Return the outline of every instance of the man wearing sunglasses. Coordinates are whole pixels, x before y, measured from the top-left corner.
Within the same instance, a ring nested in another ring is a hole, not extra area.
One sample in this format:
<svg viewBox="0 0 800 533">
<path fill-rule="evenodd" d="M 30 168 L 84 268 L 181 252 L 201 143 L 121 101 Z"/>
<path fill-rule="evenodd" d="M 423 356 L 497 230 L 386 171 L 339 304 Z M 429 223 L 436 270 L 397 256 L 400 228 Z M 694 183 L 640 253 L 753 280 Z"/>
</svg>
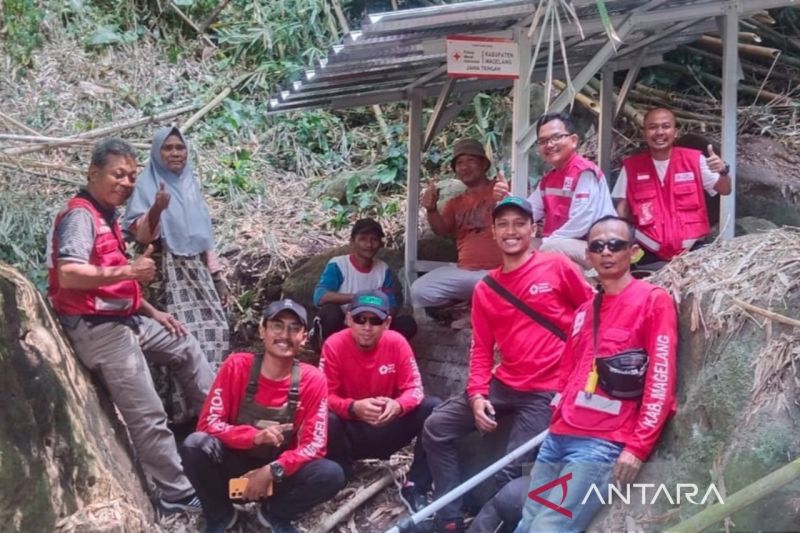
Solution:
<svg viewBox="0 0 800 533">
<path fill-rule="evenodd" d="M 662 264 L 683 252 L 697 248 L 710 232 L 710 228 L 704 192 L 712 196 L 718 194 L 726 195 L 731 193 L 731 178 L 728 165 L 708 145 L 708 157 L 696 149 L 674 146 L 677 136 L 676 118 L 671 111 L 661 108 L 651 109 L 645 116 L 642 133 L 649 149 L 623 160 L 623 166 L 612 193 L 620 216 L 631 219 L 636 229 L 635 237 L 645 253 L 636 263 L 640 265 Z"/>
<path fill-rule="evenodd" d="M 522 519 L 515 532 L 585 531 L 602 503 L 589 489 L 593 484 L 605 495 L 608 483 L 628 484 L 633 482 L 642 464 L 652 452 L 668 419 L 675 411 L 677 340 L 677 318 L 674 302 L 665 290 L 632 277 L 629 264 L 638 247 L 633 241 L 633 227 L 625 220 L 611 215 L 598 220 L 589 231 L 587 259 L 597 273 L 601 289 L 592 301 L 586 302 L 576 314 L 560 365 L 559 394 L 552 402 L 555 407 L 548 435 L 542 444 L 531 474 L 529 492 L 569 473 L 565 488 L 559 485 L 525 500 Z M 570 517 L 541 504 L 542 500 L 557 502 L 571 513 Z"/>
<path fill-rule="evenodd" d="M 539 156 L 554 168 L 544 175 L 528 199 L 533 209 L 534 220 L 543 221 L 541 240 L 536 240 L 533 245 L 541 250 L 559 252 L 564 254 L 581 266 L 588 268 L 585 257 L 586 244 L 585 239 L 591 224 L 601 217 L 615 213 L 604 174 L 597 166 L 577 153 L 579 139 L 570 116 L 565 112 L 542 114 L 537 123 Z M 509 186 L 504 176 L 500 176 L 494 187 L 495 198 L 499 200 L 509 195 Z"/>
<path fill-rule="evenodd" d="M 425 397 L 420 376 L 412 349 L 403 336 L 389 329 L 392 319 L 386 294 L 381 291 L 360 291 L 355 294 L 346 318 L 349 328 L 334 334 L 324 343 L 320 365 L 328 379 L 329 403 L 329 434 L 328 457 L 338 462 L 348 471 L 352 460 L 370 458 L 386 459 L 419 435 L 425 420 L 440 400 L 434 397 Z M 431 478 L 421 441 L 418 437 L 406 482 L 399 494 L 412 513 L 427 505 L 427 493 L 431 484 Z"/>
<path fill-rule="evenodd" d="M 306 340 L 307 316 L 305 309 L 290 299 L 272 302 L 264 312 L 259 331 L 263 345 L 263 354 L 232 353 L 221 367 L 200 415 L 197 432 L 190 435 L 180 447 L 184 468 L 202 503 L 208 533 L 222 532 L 236 524 L 237 514 L 229 496 L 229 479 L 247 478 L 243 500 L 260 502 L 257 514 L 259 522 L 277 533 L 292 533 L 297 531 L 290 521 L 314 506 L 334 496 L 345 484 L 344 472 L 335 462 L 325 459 L 327 432 L 327 389 L 325 377 L 316 367 L 295 360 L 299 350 Z"/>
<path fill-rule="evenodd" d="M 563 255 L 533 251 L 530 246 L 535 233 L 532 207 L 526 199 L 510 196 L 498 203 L 493 212 L 493 236 L 503 255 L 503 266 L 494 270 L 476 286 L 472 301 L 472 320 L 473 334 L 466 392 L 447 401 L 434 411 L 425 424 L 423 442 L 434 479 L 435 495 L 439 497 L 454 488 L 461 481 L 455 440 L 476 430 L 485 433 L 497 430 L 499 417 L 509 415 L 511 428 L 506 450 L 510 452 L 545 429 L 550 418 L 549 402 L 557 390 L 558 371 L 565 338 L 576 309 L 591 298 L 592 291 L 577 267 Z M 459 499 L 444 506 L 437 514 L 437 531 L 452 532 L 464 531 Z M 528 455 L 506 467 L 494 479 L 498 487 L 521 475 L 521 464 L 531 460 Z M 500 351 L 500 363 L 495 365 L 495 348 Z"/>
</svg>

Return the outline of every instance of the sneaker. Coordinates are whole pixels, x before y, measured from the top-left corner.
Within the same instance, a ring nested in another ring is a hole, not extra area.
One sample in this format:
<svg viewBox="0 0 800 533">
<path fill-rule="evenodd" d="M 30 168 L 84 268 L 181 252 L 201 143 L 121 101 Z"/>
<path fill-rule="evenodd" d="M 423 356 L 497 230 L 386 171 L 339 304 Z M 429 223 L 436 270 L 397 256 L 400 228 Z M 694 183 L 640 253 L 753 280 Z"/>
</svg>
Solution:
<svg viewBox="0 0 800 533">
<path fill-rule="evenodd" d="M 264 513 L 262 507 L 259 507 L 257 511 L 257 518 L 259 523 L 263 526 L 269 528 L 274 533 L 299 533 L 299 531 L 292 525 L 290 521 L 272 516 L 267 513 Z"/>
<path fill-rule="evenodd" d="M 163 514 L 170 514 L 180 512 L 185 512 L 194 514 L 202 512 L 202 505 L 197 495 L 193 493 L 183 498 L 175 501 L 169 501 L 163 498 L 159 499 L 159 508 Z"/>
<path fill-rule="evenodd" d="M 437 518 L 435 521 L 435 533 L 464 533 L 466 530 L 464 522 L 462 518 L 450 519 L 441 519 Z"/>
<path fill-rule="evenodd" d="M 205 530 L 204 529 L 205 533 L 223 533 L 227 530 L 233 528 L 236 523 L 238 519 L 238 512 L 236 509 L 232 509 L 232 514 L 228 517 L 222 520 L 214 522 L 207 522 Z"/>
<path fill-rule="evenodd" d="M 399 492 L 401 501 L 405 504 L 410 513 L 414 514 L 428 505 L 428 501 L 426 493 L 422 490 L 418 489 L 413 483 L 409 483 L 401 488 Z"/>
</svg>

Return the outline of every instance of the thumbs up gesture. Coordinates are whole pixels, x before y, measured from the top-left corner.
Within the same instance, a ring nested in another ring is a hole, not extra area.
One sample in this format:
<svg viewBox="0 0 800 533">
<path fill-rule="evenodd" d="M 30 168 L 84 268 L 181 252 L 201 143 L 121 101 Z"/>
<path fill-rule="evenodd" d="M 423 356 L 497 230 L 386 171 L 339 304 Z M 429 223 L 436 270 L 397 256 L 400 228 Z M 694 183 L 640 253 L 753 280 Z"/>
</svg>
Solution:
<svg viewBox="0 0 800 533">
<path fill-rule="evenodd" d="M 160 187 L 155 196 L 154 206 L 159 212 L 164 211 L 168 207 L 171 197 L 170 193 L 166 190 L 164 181 L 160 182 Z"/>
<path fill-rule="evenodd" d="M 508 181 L 507 181 L 503 170 L 499 168 L 497 175 L 495 183 L 493 187 L 493 197 L 495 202 L 499 202 L 510 194 L 510 189 Z"/>
<path fill-rule="evenodd" d="M 724 173 L 726 166 L 725 162 L 715 153 L 711 144 L 709 144 L 707 148 L 707 161 L 709 169 L 713 172 L 720 174 Z"/>
<path fill-rule="evenodd" d="M 131 269 L 131 278 L 141 283 L 149 283 L 155 276 L 155 263 L 151 256 L 154 250 L 153 244 L 150 244 L 144 253 L 140 256 L 130 265 Z"/>
<path fill-rule="evenodd" d="M 435 180 L 432 179 L 424 192 L 420 202 L 423 208 L 430 212 L 436 211 L 437 209 L 438 196 L 439 196 L 437 185 Z"/>
</svg>

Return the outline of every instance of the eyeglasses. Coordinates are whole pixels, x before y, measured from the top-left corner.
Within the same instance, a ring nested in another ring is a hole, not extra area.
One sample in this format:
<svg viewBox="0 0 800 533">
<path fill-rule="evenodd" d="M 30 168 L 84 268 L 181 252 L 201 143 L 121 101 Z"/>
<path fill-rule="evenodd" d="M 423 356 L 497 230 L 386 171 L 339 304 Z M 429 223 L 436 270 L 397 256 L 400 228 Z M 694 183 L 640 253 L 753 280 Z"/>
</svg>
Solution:
<svg viewBox="0 0 800 533">
<path fill-rule="evenodd" d="M 267 324 L 271 332 L 277 334 L 283 333 L 284 331 L 288 330 L 289 335 L 295 335 L 303 331 L 303 326 L 299 323 L 286 323 L 282 321 L 276 320 L 268 320 Z"/>
<path fill-rule="evenodd" d="M 622 239 L 611 239 L 607 241 L 599 240 L 593 240 L 588 243 L 588 250 L 593 253 L 602 253 L 606 247 L 612 253 L 620 251 L 630 246 L 630 242 Z"/>
<path fill-rule="evenodd" d="M 371 326 L 379 326 L 383 324 L 384 320 L 377 317 L 369 317 L 361 315 L 358 315 L 353 317 L 354 322 L 359 325 L 365 325 L 368 321 Z"/>
<path fill-rule="evenodd" d="M 558 133 L 560 134 L 555 134 L 547 138 L 541 138 L 537 139 L 538 146 L 543 147 L 551 145 L 554 145 L 558 143 L 563 139 L 572 135 L 571 133 Z"/>
</svg>

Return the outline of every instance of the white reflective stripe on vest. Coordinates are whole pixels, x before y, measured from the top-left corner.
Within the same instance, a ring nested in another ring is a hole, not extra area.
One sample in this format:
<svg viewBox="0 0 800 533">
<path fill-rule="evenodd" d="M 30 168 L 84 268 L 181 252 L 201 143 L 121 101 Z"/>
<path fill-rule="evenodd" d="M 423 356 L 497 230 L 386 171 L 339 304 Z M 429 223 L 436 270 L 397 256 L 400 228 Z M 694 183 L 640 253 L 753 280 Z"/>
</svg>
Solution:
<svg viewBox="0 0 800 533">
<path fill-rule="evenodd" d="M 661 247 L 660 243 L 659 243 L 643 233 L 637 229 L 635 232 L 635 239 L 642 244 L 647 248 L 652 251 L 659 251 Z"/>
<path fill-rule="evenodd" d="M 99 297 L 95 297 L 94 302 L 95 310 L 100 311 L 127 311 L 133 306 L 133 300 L 129 298 L 115 299 L 104 299 Z"/>
<path fill-rule="evenodd" d="M 682 242 L 682 248 L 686 250 L 690 250 L 695 244 L 698 240 L 699 239 L 687 239 Z"/>
<path fill-rule="evenodd" d="M 570 197 L 574 195 L 573 191 L 559 188 L 544 188 L 544 196 L 555 196 Z"/>
</svg>

